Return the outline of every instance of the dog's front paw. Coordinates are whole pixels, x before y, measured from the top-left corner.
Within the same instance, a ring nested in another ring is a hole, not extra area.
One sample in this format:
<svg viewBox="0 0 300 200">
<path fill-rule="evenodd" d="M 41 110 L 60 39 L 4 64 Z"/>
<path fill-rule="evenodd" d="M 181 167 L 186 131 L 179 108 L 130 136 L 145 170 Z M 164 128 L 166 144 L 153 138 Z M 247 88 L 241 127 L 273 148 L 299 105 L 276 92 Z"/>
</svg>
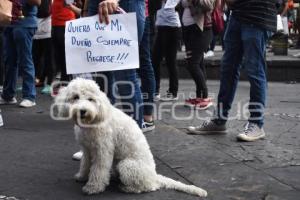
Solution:
<svg viewBox="0 0 300 200">
<path fill-rule="evenodd" d="M 98 184 L 89 184 L 89 183 L 85 185 L 82 189 L 83 193 L 90 195 L 95 194 L 97 194 L 103 192 L 105 189 L 105 187 Z"/>
<path fill-rule="evenodd" d="M 86 182 L 88 180 L 88 176 L 85 176 L 79 173 L 77 173 L 77 175 L 76 173 L 74 177 L 75 181 L 80 182 Z"/>
</svg>

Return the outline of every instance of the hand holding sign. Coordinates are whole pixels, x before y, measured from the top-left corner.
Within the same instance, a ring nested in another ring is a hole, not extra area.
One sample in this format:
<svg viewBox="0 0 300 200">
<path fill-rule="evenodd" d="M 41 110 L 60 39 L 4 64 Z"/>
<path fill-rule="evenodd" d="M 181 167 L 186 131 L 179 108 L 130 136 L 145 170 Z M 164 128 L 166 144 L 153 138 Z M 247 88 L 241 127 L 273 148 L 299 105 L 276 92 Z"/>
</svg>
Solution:
<svg viewBox="0 0 300 200">
<path fill-rule="evenodd" d="M 168 8 L 175 8 L 180 1 L 181 0 L 167 0 L 167 1 L 164 7 L 165 9 Z"/>
<path fill-rule="evenodd" d="M 109 24 L 109 15 L 115 13 L 117 11 L 118 5 L 118 0 L 105 0 L 100 3 L 99 4 L 99 10 L 98 8 L 99 15 L 99 19 L 100 23 L 103 23 L 105 21 L 106 24 Z"/>
</svg>

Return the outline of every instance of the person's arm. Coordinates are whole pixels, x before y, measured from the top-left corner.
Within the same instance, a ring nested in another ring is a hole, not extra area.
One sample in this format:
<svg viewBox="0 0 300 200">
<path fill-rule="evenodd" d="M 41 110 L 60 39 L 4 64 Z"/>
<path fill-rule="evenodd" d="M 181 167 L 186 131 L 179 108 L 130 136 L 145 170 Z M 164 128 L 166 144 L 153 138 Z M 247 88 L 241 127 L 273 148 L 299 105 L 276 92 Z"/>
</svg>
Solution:
<svg viewBox="0 0 300 200">
<path fill-rule="evenodd" d="M 27 2 L 29 5 L 36 6 L 40 6 L 41 2 L 41 0 L 27 0 Z"/>
<path fill-rule="evenodd" d="M 81 15 L 83 16 L 81 17 L 87 17 L 88 15 L 88 4 L 89 0 L 85 0 Z"/>
<path fill-rule="evenodd" d="M 109 15 L 112 14 L 117 11 L 118 5 L 119 0 L 105 0 L 100 3 L 99 4 L 98 10 L 99 14 L 99 19 L 100 23 L 105 22 L 107 24 L 109 24 Z"/>
<path fill-rule="evenodd" d="M 282 13 L 281 12 L 281 16 L 285 16 L 286 15 L 289 8 L 288 3 L 286 0 Z"/>
<path fill-rule="evenodd" d="M 80 16 L 81 12 L 81 11 L 82 10 L 73 4 L 68 4 L 70 5 L 66 5 L 66 7 L 73 11 L 77 16 Z"/>
</svg>

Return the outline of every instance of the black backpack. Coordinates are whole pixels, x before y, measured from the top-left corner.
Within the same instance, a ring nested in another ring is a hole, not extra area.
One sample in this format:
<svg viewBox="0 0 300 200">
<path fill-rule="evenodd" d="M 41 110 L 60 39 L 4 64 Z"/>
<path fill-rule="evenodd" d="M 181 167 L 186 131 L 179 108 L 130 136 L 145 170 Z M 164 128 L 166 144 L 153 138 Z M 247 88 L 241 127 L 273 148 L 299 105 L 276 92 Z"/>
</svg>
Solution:
<svg viewBox="0 0 300 200">
<path fill-rule="evenodd" d="M 52 0 L 41 0 L 41 4 L 38 8 L 38 10 L 37 17 L 40 18 L 46 18 L 50 16 L 51 14 L 51 8 Z"/>
</svg>

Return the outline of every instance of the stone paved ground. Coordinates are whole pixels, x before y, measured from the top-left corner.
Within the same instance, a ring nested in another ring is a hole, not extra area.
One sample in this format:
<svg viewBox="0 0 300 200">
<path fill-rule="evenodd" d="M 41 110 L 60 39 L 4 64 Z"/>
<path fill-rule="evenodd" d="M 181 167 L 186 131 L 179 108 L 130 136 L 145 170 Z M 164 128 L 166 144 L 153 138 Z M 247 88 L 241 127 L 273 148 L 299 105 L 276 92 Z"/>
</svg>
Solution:
<svg viewBox="0 0 300 200">
<path fill-rule="evenodd" d="M 207 199 L 214 200 L 298 200 L 300 195 L 300 84 L 269 83 L 268 106 L 266 110 L 266 119 L 265 130 L 267 134 L 267 139 L 252 143 L 241 143 L 236 141 L 235 137 L 245 123 L 245 119 L 234 120 L 229 123 L 229 133 L 225 135 L 195 136 L 187 135 L 185 128 L 191 124 L 196 125 L 211 114 L 211 110 L 195 112 L 179 104 L 172 105 L 157 103 L 162 111 L 155 132 L 146 134 L 157 163 L 158 172 L 176 179 L 202 187 L 208 190 L 209 195 Z M 134 195 L 121 193 L 117 188 L 117 182 L 113 181 L 107 191 L 102 194 L 89 197 L 81 193 L 82 184 L 75 183 L 72 178 L 78 167 L 78 162 L 72 161 L 71 156 L 78 148 L 74 141 L 71 122 L 54 122 L 49 116 L 50 98 L 40 95 L 38 99 L 38 106 L 31 109 L 23 109 L 12 106 L 5 106 L 1 107 L 6 126 L 0 129 L 0 195 L 13 196 L 21 200 L 42 200 L 108 199 L 114 200 L 121 199 L 158 200 L 185 199 L 190 200 L 198 198 L 174 191 L 166 190 L 145 194 Z M 248 101 L 249 87 L 248 83 L 241 82 L 231 115 L 235 116 L 238 112 L 236 108 Z M 194 86 L 191 81 L 180 81 L 180 102 L 193 91 Z M 218 82 L 209 80 L 209 89 L 212 97 L 216 95 L 218 88 Z M 167 82 L 163 81 L 163 91 L 165 91 Z M 172 106 L 176 112 L 172 115 Z"/>
</svg>

